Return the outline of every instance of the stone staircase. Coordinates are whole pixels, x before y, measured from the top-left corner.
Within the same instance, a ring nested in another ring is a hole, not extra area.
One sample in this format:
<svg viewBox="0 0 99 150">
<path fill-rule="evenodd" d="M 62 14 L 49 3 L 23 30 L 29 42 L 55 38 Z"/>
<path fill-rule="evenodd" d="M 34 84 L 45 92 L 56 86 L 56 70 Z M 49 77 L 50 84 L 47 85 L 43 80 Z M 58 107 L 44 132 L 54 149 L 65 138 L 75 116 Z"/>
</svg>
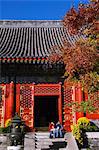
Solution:
<svg viewBox="0 0 99 150">
<path fill-rule="evenodd" d="M 33 135 L 33 133 L 29 135 L 30 134 L 26 135 L 24 146 L 24 150 L 27 150 L 28 148 L 29 145 L 29 150 L 66 150 L 66 143 L 67 145 L 65 137 L 63 138 L 58 138 L 50 139 L 49 136 L 49 132 L 35 132 Z"/>
<path fill-rule="evenodd" d="M 6 134 L 1 134 L 0 137 L 0 150 L 78 150 L 77 144 L 71 132 L 67 132 L 64 137 L 65 138 L 60 138 L 50 139 L 49 136 L 49 132 L 30 132 L 25 135 L 24 143 L 24 147 L 20 145 L 16 146 L 9 147 L 8 144 L 7 139 L 8 135 Z M 96 148 L 95 150 L 97 150 Z"/>
</svg>

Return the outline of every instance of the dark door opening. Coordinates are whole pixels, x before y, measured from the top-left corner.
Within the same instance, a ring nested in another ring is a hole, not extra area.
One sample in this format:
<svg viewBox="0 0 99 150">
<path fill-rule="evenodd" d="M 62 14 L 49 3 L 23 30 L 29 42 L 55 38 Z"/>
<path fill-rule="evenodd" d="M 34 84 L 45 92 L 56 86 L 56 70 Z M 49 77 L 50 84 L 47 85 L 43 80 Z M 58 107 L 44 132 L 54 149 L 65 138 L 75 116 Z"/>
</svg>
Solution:
<svg viewBox="0 0 99 150">
<path fill-rule="evenodd" d="M 55 122 L 58 120 L 58 97 L 56 96 L 44 96 L 38 97 L 39 96 L 35 97 L 34 104 L 34 126 L 37 127 L 48 127 L 50 122 L 52 121 Z"/>
</svg>

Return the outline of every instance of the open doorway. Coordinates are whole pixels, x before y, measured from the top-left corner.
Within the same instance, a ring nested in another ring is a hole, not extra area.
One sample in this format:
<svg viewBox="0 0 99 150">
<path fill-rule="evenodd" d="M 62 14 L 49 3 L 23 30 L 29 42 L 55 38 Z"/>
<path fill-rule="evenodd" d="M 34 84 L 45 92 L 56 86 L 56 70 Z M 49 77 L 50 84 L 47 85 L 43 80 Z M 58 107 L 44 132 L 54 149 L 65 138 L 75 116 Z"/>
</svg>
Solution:
<svg viewBox="0 0 99 150">
<path fill-rule="evenodd" d="M 55 122 L 57 121 L 59 117 L 58 114 L 58 97 L 56 96 L 36 96 L 34 100 L 34 126 L 37 127 L 48 127 L 50 122 L 52 121 Z"/>
</svg>

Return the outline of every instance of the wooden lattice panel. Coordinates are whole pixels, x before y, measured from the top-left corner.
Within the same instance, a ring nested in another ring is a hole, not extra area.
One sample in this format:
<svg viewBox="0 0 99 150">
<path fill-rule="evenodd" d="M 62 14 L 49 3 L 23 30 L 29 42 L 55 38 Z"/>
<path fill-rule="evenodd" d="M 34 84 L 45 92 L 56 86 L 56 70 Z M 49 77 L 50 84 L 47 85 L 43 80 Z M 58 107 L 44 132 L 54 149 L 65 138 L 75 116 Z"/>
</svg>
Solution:
<svg viewBox="0 0 99 150">
<path fill-rule="evenodd" d="M 64 113 L 63 111 L 64 117 L 64 124 L 67 131 L 70 131 L 70 125 L 72 122 L 71 108 L 71 106 L 70 108 L 68 104 L 72 102 L 72 87 L 67 87 L 69 88 L 65 87 L 64 90 Z"/>
<path fill-rule="evenodd" d="M 99 113 L 99 91 L 94 93 L 90 96 L 91 102 L 92 100 L 94 107 L 95 105 L 95 109 L 96 107 Z"/>
<path fill-rule="evenodd" d="M 32 96 L 32 94 L 31 90 L 32 92 L 32 87 L 28 86 L 22 86 L 21 89 L 21 103 L 20 103 L 22 108 L 30 108 L 32 105 L 32 100 L 31 102 Z"/>
<path fill-rule="evenodd" d="M 71 103 L 72 99 L 72 88 L 67 88 L 65 89 L 64 90 L 64 101 L 67 103 Z"/>
<path fill-rule="evenodd" d="M 21 94 L 20 99 L 21 97 L 20 102 L 20 115 L 21 117 L 29 127 L 32 127 L 33 125 L 33 106 L 32 93 L 32 89 L 33 91 L 32 86 L 26 85 L 22 86 L 21 87 L 21 91 L 20 92 Z"/>
<path fill-rule="evenodd" d="M 35 90 L 34 91 L 35 95 L 59 95 L 59 86 L 35 86 Z"/>
</svg>

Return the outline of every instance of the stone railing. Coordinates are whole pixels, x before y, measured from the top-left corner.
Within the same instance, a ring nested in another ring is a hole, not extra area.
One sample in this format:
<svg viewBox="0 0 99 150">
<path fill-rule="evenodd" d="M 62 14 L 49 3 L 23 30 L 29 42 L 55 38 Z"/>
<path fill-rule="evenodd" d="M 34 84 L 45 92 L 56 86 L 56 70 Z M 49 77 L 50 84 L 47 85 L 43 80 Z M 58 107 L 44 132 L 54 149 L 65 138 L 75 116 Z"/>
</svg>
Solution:
<svg viewBox="0 0 99 150">
<path fill-rule="evenodd" d="M 97 120 L 89 120 L 92 122 L 99 128 L 99 119 L 95 119 Z"/>
<path fill-rule="evenodd" d="M 90 147 L 90 150 L 99 150 L 99 132 L 86 132 L 88 139 L 88 143 Z"/>
</svg>

